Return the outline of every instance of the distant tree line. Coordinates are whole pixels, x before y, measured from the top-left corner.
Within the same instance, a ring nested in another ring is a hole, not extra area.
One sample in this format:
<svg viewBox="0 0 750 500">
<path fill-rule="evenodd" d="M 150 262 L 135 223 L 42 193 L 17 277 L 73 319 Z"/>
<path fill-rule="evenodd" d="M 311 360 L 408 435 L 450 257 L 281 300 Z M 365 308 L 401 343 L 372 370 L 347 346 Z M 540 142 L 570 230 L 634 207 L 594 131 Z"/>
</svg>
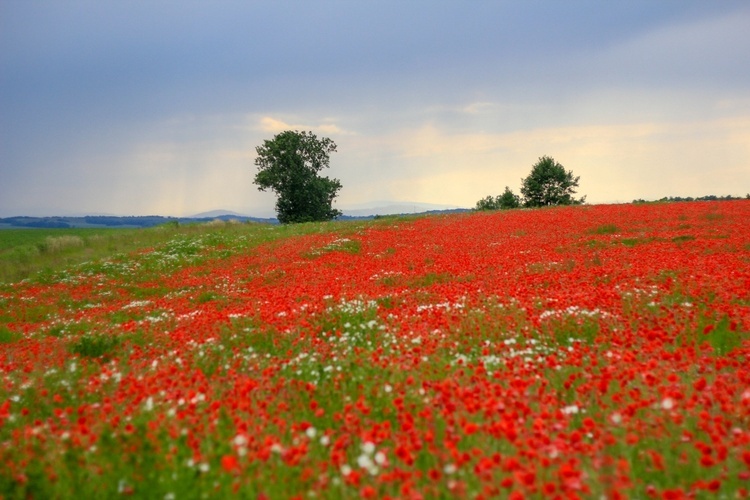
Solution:
<svg viewBox="0 0 750 500">
<path fill-rule="evenodd" d="M 150 227 L 168 222 L 171 220 L 178 220 L 170 217 L 154 216 L 127 216 L 123 217 L 115 216 L 86 216 L 83 218 L 85 223 L 89 224 L 111 226 L 127 226 Z"/>
<path fill-rule="evenodd" d="M 584 204 L 585 196 L 579 199 L 574 198 L 580 177 L 574 177 L 572 171 L 566 171 L 564 167 L 549 156 L 542 156 L 532 167 L 530 174 L 522 180 L 521 195 L 517 195 L 507 186 L 502 194 L 494 197 L 488 196 L 478 201 L 476 205 L 476 210 L 512 209 L 522 207 L 528 208 L 559 205 L 569 205 Z"/>
<path fill-rule="evenodd" d="M 172 220 L 179 220 L 175 218 L 159 216 L 95 216 L 73 217 L 58 216 L 52 217 L 38 217 L 22 216 L 18 217 L 0 218 L 0 223 L 7 224 L 16 227 L 41 228 L 59 228 L 82 227 L 90 225 L 113 227 L 123 226 L 136 227 L 150 227 L 166 223 Z"/>
<path fill-rule="evenodd" d="M 733 200 L 750 199 L 750 192 L 744 197 L 736 197 L 729 195 L 723 196 L 709 195 L 697 197 L 678 197 L 669 196 L 653 201 L 649 201 L 642 199 L 634 199 L 632 203 L 636 204 L 643 203 L 670 202 L 680 202 L 703 201 L 718 201 Z"/>
<path fill-rule="evenodd" d="M 46 217 L 40 218 L 23 216 L 23 217 L 0 218 L 0 223 L 7 224 L 15 227 L 26 228 L 50 228 L 54 229 L 61 228 L 68 228 L 72 227 L 70 223 L 63 218 L 53 217 Z"/>
</svg>

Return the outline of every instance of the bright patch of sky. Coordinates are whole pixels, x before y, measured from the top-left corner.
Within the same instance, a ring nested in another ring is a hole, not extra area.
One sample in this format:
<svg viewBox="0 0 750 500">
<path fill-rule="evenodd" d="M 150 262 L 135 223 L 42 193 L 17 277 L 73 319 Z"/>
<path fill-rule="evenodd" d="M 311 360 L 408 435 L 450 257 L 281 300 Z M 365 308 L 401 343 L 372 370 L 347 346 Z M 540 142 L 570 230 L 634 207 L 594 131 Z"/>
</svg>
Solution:
<svg viewBox="0 0 750 500">
<path fill-rule="evenodd" d="M 750 6 L 744 1 L 631 1 L 365 2 L 319 1 L 296 2 L 86 1 L 54 2 L 10 0 L 0 3 L 0 216 L 111 213 L 121 215 L 187 215 L 221 208 L 251 215 L 273 215 L 274 195 L 257 191 L 253 181 L 255 147 L 285 129 L 310 130 L 339 144 L 325 175 L 339 178 L 343 185 L 336 207 L 353 208 L 382 200 L 472 207 L 482 196 L 500 194 L 506 185 L 516 192 L 538 156 L 550 155 L 581 178 L 579 193 L 595 204 L 666 196 L 743 195 L 750 191 Z"/>
</svg>

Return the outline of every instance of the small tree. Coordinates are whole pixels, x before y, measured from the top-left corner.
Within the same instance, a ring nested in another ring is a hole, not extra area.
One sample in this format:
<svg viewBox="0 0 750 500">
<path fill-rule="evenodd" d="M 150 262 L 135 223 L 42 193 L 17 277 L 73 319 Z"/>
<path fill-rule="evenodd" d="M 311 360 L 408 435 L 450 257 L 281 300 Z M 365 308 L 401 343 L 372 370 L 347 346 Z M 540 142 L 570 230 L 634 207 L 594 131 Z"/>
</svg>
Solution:
<svg viewBox="0 0 750 500">
<path fill-rule="evenodd" d="M 520 198 L 512 192 L 509 187 L 506 186 L 504 192 L 500 195 L 495 197 L 489 196 L 479 200 L 476 205 L 476 210 L 486 210 L 509 209 L 518 208 L 520 205 Z"/>
<path fill-rule="evenodd" d="M 499 208 L 495 198 L 492 196 L 487 196 L 479 200 L 476 205 L 476 210 L 484 211 L 489 210 L 495 210 Z"/>
<path fill-rule="evenodd" d="M 499 208 L 504 209 L 510 209 L 519 208 L 521 204 L 520 197 L 512 192 L 512 191 L 507 185 L 504 192 L 499 196 L 495 199 Z"/>
<path fill-rule="evenodd" d="M 563 205 L 580 204 L 585 201 L 585 196 L 578 200 L 573 197 L 578 186 L 579 177 L 573 177 L 572 171 L 566 171 L 563 166 L 550 157 L 544 156 L 533 166 L 531 173 L 522 182 L 521 192 L 524 200 L 524 207 L 537 207 L 553 205 Z"/>
<path fill-rule="evenodd" d="M 342 214 L 339 210 L 332 208 L 333 201 L 342 186 L 339 180 L 319 176 L 318 173 L 324 168 L 329 167 L 329 154 L 336 151 L 336 144 L 329 138 L 318 139 L 312 132 L 284 131 L 256 148 L 257 156 L 255 163 L 259 170 L 256 175 L 254 181 L 260 191 L 270 189 L 278 195 L 276 206 L 278 220 L 282 223 L 292 223 L 330 220 Z"/>
</svg>

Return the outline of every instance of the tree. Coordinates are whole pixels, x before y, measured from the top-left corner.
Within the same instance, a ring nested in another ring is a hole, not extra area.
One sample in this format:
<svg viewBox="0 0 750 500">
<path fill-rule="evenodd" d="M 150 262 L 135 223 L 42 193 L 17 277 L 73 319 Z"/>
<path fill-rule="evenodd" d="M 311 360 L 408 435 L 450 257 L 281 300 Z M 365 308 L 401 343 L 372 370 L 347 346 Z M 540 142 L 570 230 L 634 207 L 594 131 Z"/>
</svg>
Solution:
<svg viewBox="0 0 750 500">
<path fill-rule="evenodd" d="M 581 204 L 585 202 L 585 196 L 578 200 L 573 197 L 578 186 L 579 177 L 573 177 L 572 171 L 566 171 L 563 166 L 550 157 L 544 156 L 533 166 L 531 173 L 522 182 L 521 192 L 524 200 L 524 207 L 537 207 L 553 205 L 562 205 Z"/>
<path fill-rule="evenodd" d="M 497 197 L 496 201 L 499 208 L 504 209 L 512 209 L 520 207 L 521 204 L 519 196 L 513 193 L 511 189 L 507 185 L 504 192 L 501 195 Z"/>
<path fill-rule="evenodd" d="M 489 196 L 479 200 L 476 205 L 476 210 L 486 210 L 509 209 L 518 208 L 520 205 L 520 198 L 512 192 L 508 186 L 506 186 L 505 190 L 502 194 L 495 197 Z"/>
<path fill-rule="evenodd" d="M 490 195 L 486 196 L 486 197 L 479 200 L 476 205 L 476 210 L 484 211 L 489 210 L 495 210 L 499 208 L 495 198 Z"/>
<path fill-rule="evenodd" d="M 261 192 L 270 189 L 277 194 L 276 208 L 278 220 L 282 223 L 293 223 L 330 220 L 342 214 L 339 210 L 332 208 L 333 201 L 342 186 L 339 180 L 319 176 L 318 173 L 324 168 L 329 167 L 329 154 L 336 151 L 336 144 L 329 138 L 318 139 L 312 132 L 283 131 L 256 148 L 257 156 L 254 163 L 259 169 L 253 181 Z"/>
</svg>

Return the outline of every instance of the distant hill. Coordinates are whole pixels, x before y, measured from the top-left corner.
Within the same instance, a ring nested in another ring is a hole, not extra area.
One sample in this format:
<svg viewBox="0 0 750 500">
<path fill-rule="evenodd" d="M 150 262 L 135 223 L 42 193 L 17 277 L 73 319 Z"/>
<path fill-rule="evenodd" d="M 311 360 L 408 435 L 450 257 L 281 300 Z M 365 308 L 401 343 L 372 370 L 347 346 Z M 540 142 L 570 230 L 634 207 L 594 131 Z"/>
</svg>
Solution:
<svg viewBox="0 0 750 500">
<path fill-rule="evenodd" d="M 241 222 L 247 221 L 272 224 L 278 223 L 276 218 L 263 218 L 229 215 L 224 214 L 217 217 L 178 217 L 148 216 L 94 216 L 72 217 L 63 216 L 45 217 L 31 217 L 25 216 L 4 218 L 0 218 L 0 228 L 90 228 L 113 227 L 128 228 L 151 227 L 173 222 L 183 224 L 207 222 L 218 219 L 223 220 L 237 220 Z"/>
<path fill-rule="evenodd" d="M 0 218 L 0 229 L 17 228 L 101 228 L 105 227 L 134 228 L 151 227 L 175 222 L 181 224 L 204 223 L 216 220 L 278 224 L 278 220 L 274 218 L 265 218 L 246 216 L 229 211 L 218 210 L 197 214 L 191 217 L 167 217 L 155 215 L 149 216 L 124 216 L 98 215 L 77 217 L 69 216 L 56 216 L 42 217 L 20 216 L 4 218 Z M 362 213 L 366 210 L 352 211 L 341 216 L 336 220 L 367 220 L 380 217 L 421 214 L 430 215 L 465 212 L 470 209 L 460 209 L 428 210 L 416 212 L 410 211 L 407 206 L 402 212 L 396 212 L 396 205 L 387 210 L 374 210 L 381 213 L 365 215 L 355 215 L 351 213 Z"/>
<path fill-rule="evenodd" d="M 190 218 L 199 219 L 211 218 L 212 219 L 229 216 L 232 217 L 237 217 L 246 218 L 251 217 L 236 212 L 225 210 L 213 210 L 211 211 L 203 212 L 190 216 Z"/>
</svg>

